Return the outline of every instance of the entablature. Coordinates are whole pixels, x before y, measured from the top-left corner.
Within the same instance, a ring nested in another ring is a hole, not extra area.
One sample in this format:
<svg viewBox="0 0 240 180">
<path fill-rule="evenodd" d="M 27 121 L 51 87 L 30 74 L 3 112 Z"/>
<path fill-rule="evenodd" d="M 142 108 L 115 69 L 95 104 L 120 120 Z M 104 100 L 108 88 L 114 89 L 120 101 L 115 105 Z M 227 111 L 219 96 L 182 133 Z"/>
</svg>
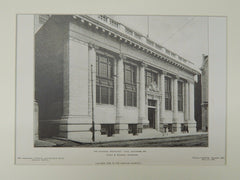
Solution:
<svg viewBox="0 0 240 180">
<path fill-rule="evenodd" d="M 143 36 L 142 37 L 140 33 L 135 33 L 135 31 L 131 30 L 118 22 L 114 23 L 111 20 L 98 18 L 100 16 L 90 16 L 92 17 L 85 15 L 77 15 L 72 17 L 75 19 L 80 19 L 80 22 L 93 30 L 103 33 L 119 41 L 135 48 L 144 52 L 145 53 L 164 61 L 177 67 L 182 70 L 184 70 L 192 73 L 193 74 L 200 74 L 200 71 L 195 67 L 193 67 L 193 63 L 181 57 L 167 49 L 159 45 Z M 132 31 L 132 33 L 128 32 Z M 118 23 L 118 25 L 115 24 Z"/>
</svg>

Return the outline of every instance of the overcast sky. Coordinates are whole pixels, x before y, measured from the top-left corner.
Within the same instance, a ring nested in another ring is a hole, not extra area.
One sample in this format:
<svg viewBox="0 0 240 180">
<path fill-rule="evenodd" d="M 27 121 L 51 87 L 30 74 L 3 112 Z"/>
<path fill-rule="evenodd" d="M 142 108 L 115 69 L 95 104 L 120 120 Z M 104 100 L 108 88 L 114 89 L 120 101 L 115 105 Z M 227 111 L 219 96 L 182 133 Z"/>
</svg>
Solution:
<svg viewBox="0 0 240 180">
<path fill-rule="evenodd" d="M 109 16 L 116 20 L 137 31 L 145 35 L 148 35 L 148 20 L 149 18 L 149 37 L 160 45 L 167 48 L 172 51 L 189 60 L 194 62 L 197 67 L 200 67 L 202 63 L 202 54 L 208 55 L 208 17 L 188 16 L 128 16 Z"/>
</svg>

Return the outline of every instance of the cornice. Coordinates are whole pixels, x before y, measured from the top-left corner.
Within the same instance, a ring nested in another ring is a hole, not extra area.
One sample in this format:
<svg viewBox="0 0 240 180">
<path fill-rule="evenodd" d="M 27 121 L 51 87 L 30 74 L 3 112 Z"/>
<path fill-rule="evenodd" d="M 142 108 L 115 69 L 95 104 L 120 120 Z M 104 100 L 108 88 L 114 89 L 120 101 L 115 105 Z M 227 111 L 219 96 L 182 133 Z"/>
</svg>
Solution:
<svg viewBox="0 0 240 180">
<path fill-rule="evenodd" d="M 124 43 L 137 49 L 140 50 L 145 53 L 168 63 L 172 65 L 176 66 L 182 70 L 189 72 L 193 74 L 200 74 L 200 70 L 197 69 L 189 66 L 189 65 L 183 63 L 183 62 L 176 60 L 172 57 L 167 55 L 153 47 L 149 45 L 145 44 L 139 40 L 128 35 L 115 28 L 108 25 L 107 24 L 95 19 L 90 17 L 91 16 L 83 15 L 77 15 L 72 17 L 77 20 L 77 19 L 81 20 L 78 22 L 82 23 L 92 29 L 96 29 L 99 33 L 103 33 L 108 36 L 114 38 L 122 43 Z"/>
</svg>

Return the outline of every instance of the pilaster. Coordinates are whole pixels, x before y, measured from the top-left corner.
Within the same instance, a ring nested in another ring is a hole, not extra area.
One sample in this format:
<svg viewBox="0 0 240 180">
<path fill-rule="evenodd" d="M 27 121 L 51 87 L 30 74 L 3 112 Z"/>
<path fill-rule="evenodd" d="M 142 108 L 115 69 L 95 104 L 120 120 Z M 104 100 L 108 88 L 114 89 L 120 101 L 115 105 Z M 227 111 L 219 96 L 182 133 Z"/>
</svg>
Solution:
<svg viewBox="0 0 240 180">
<path fill-rule="evenodd" d="M 88 61 L 90 57 L 88 44 L 78 41 L 73 40 L 75 39 L 68 39 L 64 48 L 64 102 L 64 106 L 63 110 L 64 112 L 63 119 L 74 119 L 78 121 L 82 116 L 87 117 L 89 114 L 89 96 L 88 98 L 89 91 L 88 87 L 89 85 L 89 71 L 86 71 L 89 67 Z M 96 62 L 96 55 L 91 56 Z M 84 93 L 88 96 L 83 96 Z M 82 78 L 87 76 L 88 78 Z"/>
<path fill-rule="evenodd" d="M 87 43 L 77 40 L 73 37 L 65 40 L 64 45 L 64 68 L 63 91 L 63 101 L 64 103 L 62 121 L 71 124 L 77 123 L 76 124 L 82 123 L 89 124 L 84 126 L 85 130 L 89 130 L 91 126 L 91 118 L 89 115 L 90 111 L 89 106 L 91 100 L 89 97 L 90 92 L 89 87 L 89 59 L 94 59 L 94 63 L 96 60 L 96 53 L 89 53 L 89 46 Z M 61 131 L 58 135 L 61 137 L 64 137 L 70 139 L 74 138 L 75 134 L 69 132 L 71 126 L 67 125 L 63 126 L 59 125 L 59 130 L 61 127 Z"/>
<path fill-rule="evenodd" d="M 194 108 L 194 82 L 190 82 L 189 85 L 189 117 L 188 126 L 188 130 L 191 134 L 191 132 L 196 132 L 196 123 L 194 115 L 195 115 Z"/>
</svg>

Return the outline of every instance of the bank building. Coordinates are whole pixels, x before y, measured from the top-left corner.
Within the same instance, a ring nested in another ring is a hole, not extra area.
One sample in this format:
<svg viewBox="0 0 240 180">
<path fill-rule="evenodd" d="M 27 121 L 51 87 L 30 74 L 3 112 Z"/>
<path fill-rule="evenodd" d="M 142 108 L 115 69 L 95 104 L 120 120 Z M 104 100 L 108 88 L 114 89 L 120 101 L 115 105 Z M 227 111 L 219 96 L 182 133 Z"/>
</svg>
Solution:
<svg viewBox="0 0 240 180">
<path fill-rule="evenodd" d="M 144 35 L 105 15 L 53 15 L 49 16 L 41 15 L 35 17 L 35 23 L 40 25 L 35 27 L 35 103 L 38 107 L 39 137 L 61 137 L 76 141 L 92 141 L 92 135 L 94 130 L 95 140 L 103 138 L 134 136 L 143 136 L 145 132 L 166 133 L 196 133 L 196 122 L 194 116 L 194 78 L 201 73 L 192 62 L 167 49 Z"/>
</svg>

